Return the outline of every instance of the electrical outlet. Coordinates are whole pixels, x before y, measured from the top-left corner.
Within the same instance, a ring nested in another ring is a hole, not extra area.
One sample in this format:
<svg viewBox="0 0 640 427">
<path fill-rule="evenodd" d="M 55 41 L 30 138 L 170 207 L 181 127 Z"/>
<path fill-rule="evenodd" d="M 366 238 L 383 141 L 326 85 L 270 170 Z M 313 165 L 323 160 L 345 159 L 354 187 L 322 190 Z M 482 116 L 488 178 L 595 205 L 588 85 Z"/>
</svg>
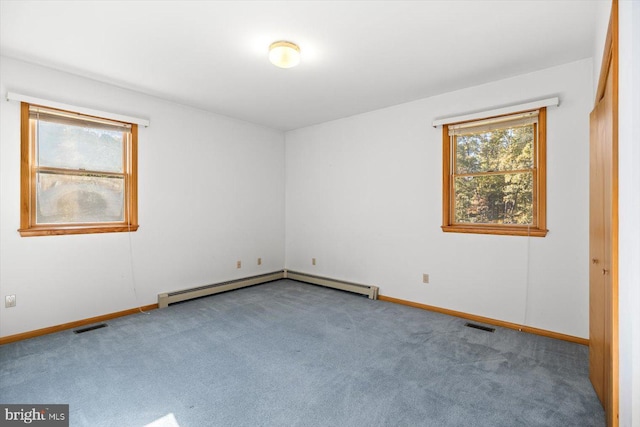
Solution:
<svg viewBox="0 0 640 427">
<path fill-rule="evenodd" d="M 427 274 L 423 274 L 423 283 L 428 284 L 429 282 L 429 275 Z"/>
<path fill-rule="evenodd" d="M 312 265 L 314 265 L 315 267 L 316 263 L 316 258 L 312 258 Z"/>
<path fill-rule="evenodd" d="M 16 295 L 7 295 L 5 298 L 5 308 L 15 307 L 16 305 Z"/>
<path fill-rule="evenodd" d="M 238 261 L 237 262 L 237 268 L 240 269 L 242 265 L 240 260 Z"/>
<path fill-rule="evenodd" d="M 262 265 L 262 258 L 259 257 L 257 260 L 257 265 Z"/>
</svg>

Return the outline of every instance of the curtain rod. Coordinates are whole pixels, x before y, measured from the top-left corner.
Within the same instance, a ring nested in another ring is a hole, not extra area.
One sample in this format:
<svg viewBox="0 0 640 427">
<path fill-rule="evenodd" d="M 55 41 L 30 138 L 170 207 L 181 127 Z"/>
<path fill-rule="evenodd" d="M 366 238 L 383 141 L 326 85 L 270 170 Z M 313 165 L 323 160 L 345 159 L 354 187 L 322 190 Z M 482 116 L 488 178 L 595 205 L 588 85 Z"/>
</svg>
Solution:
<svg viewBox="0 0 640 427">
<path fill-rule="evenodd" d="M 150 122 L 148 119 L 144 119 L 107 112 L 62 103 L 33 97 L 12 92 L 7 92 L 6 97 L 7 101 L 14 101 L 25 102 L 31 104 L 63 110 L 80 113 L 91 116 L 109 119 L 117 121 L 137 124 L 146 127 L 150 126 Z"/>
<path fill-rule="evenodd" d="M 516 105 L 513 105 L 496 109 L 452 117 L 434 120 L 432 125 L 435 127 L 447 124 L 491 117 L 534 109 L 551 106 L 559 106 L 559 97 L 553 97 Z"/>
</svg>

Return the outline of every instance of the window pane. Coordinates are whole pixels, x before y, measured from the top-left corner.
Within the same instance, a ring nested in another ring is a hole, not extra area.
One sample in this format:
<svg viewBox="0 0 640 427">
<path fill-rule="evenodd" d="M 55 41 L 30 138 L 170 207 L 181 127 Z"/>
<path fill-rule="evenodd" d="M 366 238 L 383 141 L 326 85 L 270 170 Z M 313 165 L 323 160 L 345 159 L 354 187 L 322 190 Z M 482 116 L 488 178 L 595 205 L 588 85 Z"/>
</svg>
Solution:
<svg viewBox="0 0 640 427">
<path fill-rule="evenodd" d="M 455 223 L 504 224 L 529 225 L 533 220 L 533 173 L 524 173 L 455 177 L 454 183 L 455 189 Z"/>
<path fill-rule="evenodd" d="M 59 223 L 119 222 L 124 221 L 124 179 L 120 177 L 100 177 L 65 175 L 46 173 L 38 173 L 36 177 L 37 181 L 36 189 L 37 205 L 36 224 Z"/>
<path fill-rule="evenodd" d="M 37 133 L 38 137 L 37 144 L 38 162 L 39 166 L 111 172 L 123 172 L 123 131 L 77 126 L 39 120 Z"/>
<path fill-rule="evenodd" d="M 456 174 L 483 172 L 531 169 L 533 165 L 533 125 L 522 126 L 458 136 L 455 137 L 456 162 Z"/>
</svg>

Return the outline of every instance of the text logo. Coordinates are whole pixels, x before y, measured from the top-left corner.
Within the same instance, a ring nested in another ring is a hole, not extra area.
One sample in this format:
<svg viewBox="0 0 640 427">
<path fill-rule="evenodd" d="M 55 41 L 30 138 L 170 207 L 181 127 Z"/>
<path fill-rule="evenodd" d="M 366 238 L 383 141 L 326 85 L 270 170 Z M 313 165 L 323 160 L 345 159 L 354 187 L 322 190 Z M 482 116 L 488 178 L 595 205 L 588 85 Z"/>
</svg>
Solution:
<svg viewBox="0 0 640 427">
<path fill-rule="evenodd" d="M 69 427 L 69 404 L 0 404 L 0 427 L 28 426 L 45 427 Z"/>
</svg>

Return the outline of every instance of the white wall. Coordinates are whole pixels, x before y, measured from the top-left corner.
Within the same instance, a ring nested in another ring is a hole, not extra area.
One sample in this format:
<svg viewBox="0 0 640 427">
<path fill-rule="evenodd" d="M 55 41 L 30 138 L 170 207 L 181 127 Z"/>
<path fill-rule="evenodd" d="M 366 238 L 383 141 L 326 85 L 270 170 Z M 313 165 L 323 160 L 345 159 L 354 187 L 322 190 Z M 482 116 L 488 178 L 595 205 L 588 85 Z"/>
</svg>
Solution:
<svg viewBox="0 0 640 427">
<path fill-rule="evenodd" d="M 596 4 L 595 27 L 593 63 L 593 83 L 594 97 L 597 89 L 602 63 L 604 49 L 612 5 L 612 0 L 597 0 Z"/>
<path fill-rule="evenodd" d="M 284 265 L 284 138 L 281 132 L 179 105 L 68 74 L 2 57 L 0 64 L 0 193 L 0 292 L 2 296 L 13 294 L 17 295 L 17 307 L 7 309 L 0 305 L 0 335 L 5 336 L 154 303 L 158 293 L 278 270 Z M 20 160 L 19 103 L 3 100 L 7 90 L 105 111 L 150 118 L 151 127 L 139 131 L 139 232 L 125 233 L 23 238 L 19 236 L 19 166 Z M 243 260 L 243 269 L 236 269 L 236 260 Z M 257 266 L 257 257 L 263 257 L 263 266 Z"/>
<path fill-rule="evenodd" d="M 640 1 L 619 1 L 619 189 L 619 290 L 620 408 L 620 427 L 640 427 L 640 195 L 640 19 Z"/>
<path fill-rule="evenodd" d="M 582 337 L 588 337 L 588 191 L 589 113 L 592 103 L 592 61 L 588 59 L 565 65 L 347 118 L 286 133 L 286 268 L 380 286 L 380 294 Z M 548 237 L 540 238 L 457 234 L 441 232 L 442 172 L 441 129 L 431 127 L 433 119 L 558 95 L 562 105 L 548 110 Z M 422 284 L 422 273 L 430 274 L 430 285 Z M 317 258 L 317 266 L 311 266 L 311 257 Z"/>
</svg>

